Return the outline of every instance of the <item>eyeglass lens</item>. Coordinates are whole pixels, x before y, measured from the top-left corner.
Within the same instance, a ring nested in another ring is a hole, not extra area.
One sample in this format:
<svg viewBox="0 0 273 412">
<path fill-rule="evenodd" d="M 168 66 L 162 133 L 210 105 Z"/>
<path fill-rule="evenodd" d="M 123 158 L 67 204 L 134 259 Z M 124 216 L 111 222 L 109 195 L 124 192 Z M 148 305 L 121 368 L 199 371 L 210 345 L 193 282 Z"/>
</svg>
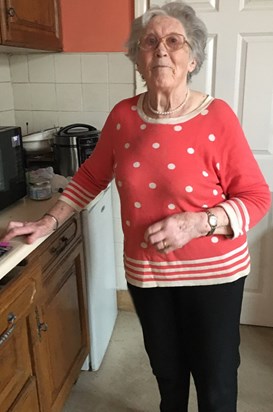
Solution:
<svg viewBox="0 0 273 412">
<path fill-rule="evenodd" d="M 182 48 L 186 41 L 183 35 L 181 34 L 177 34 L 173 33 L 168 35 L 161 38 L 157 38 L 155 35 L 151 34 L 146 36 L 139 41 L 139 45 L 141 49 L 148 50 L 154 50 L 159 46 L 160 42 L 164 42 L 163 43 L 167 49 L 172 50 L 177 50 L 181 48 Z"/>
</svg>

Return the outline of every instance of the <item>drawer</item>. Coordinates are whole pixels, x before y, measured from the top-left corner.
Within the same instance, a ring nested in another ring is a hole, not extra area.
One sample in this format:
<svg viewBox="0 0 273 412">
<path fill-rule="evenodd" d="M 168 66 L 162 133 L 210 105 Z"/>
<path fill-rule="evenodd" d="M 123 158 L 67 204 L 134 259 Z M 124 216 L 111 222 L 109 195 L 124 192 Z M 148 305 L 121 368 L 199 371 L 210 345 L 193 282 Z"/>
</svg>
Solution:
<svg viewBox="0 0 273 412">
<path fill-rule="evenodd" d="M 5 335 L 9 336 L 10 330 L 15 325 L 30 312 L 32 306 L 36 298 L 37 290 L 37 284 L 33 278 L 28 278 L 25 284 L 19 281 L 18 285 L 14 283 L 1 291 L 0 296 L 0 347 L 3 340 L 5 340 Z"/>
<path fill-rule="evenodd" d="M 43 273 L 53 264 L 54 264 L 66 254 L 75 243 L 81 234 L 81 230 L 79 216 L 78 214 L 75 214 L 55 233 L 46 240 L 42 246 L 39 258 L 41 269 Z"/>
</svg>

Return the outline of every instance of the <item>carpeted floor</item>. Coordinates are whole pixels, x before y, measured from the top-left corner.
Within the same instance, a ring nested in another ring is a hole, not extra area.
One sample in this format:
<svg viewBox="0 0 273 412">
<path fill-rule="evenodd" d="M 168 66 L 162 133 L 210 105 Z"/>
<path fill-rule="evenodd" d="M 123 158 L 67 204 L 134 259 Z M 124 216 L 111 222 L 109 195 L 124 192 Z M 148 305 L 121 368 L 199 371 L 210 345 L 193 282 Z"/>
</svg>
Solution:
<svg viewBox="0 0 273 412">
<path fill-rule="evenodd" d="M 65 405 L 63 412 L 159 412 L 159 398 L 155 380 L 151 372 L 147 356 L 143 348 L 141 330 L 135 313 L 120 311 L 118 317 L 114 332 L 109 347 L 99 371 L 95 372 L 82 372 Z M 239 376 L 239 393 L 238 412 L 273 412 L 273 329 L 259 327 L 241 326 L 241 357 L 242 361 Z M 197 412 L 194 386 L 192 384 L 190 400 L 189 412 Z"/>
</svg>

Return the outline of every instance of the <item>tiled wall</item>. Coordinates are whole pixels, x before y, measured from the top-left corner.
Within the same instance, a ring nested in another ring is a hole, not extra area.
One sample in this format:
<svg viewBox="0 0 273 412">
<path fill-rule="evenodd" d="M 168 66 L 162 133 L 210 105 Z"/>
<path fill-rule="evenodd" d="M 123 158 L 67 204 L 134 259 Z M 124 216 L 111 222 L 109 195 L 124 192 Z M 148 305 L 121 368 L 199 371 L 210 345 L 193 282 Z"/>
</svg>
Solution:
<svg viewBox="0 0 273 412">
<path fill-rule="evenodd" d="M 78 122 L 87 123 L 101 129 L 109 112 L 115 103 L 134 94 L 134 73 L 132 63 L 121 53 L 64 53 L 52 54 L 45 53 L 41 54 L 22 54 L 12 55 L 0 54 L 0 125 L 11 125 L 15 124 L 21 127 L 24 134 L 56 126 L 63 126 Z M 114 186 L 112 191 L 113 201 L 117 279 L 117 289 L 126 289 L 122 259 L 123 251 L 118 195 Z"/>
<path fill-rule="evenodd" d="M 15 124 L 15 115 L 14 108 L 13 93 L 11 79 L 9 61 L 8 55 L 0 53 L 0 126 L 7 126 Z"/>
<path fill-rule="evenodd" d="M 133 67 L 129 60 L 121 53 L 98 54 L 86 53 L 60 53 L 56 54 L 41 54 L 15 55 L 10 57 L 11 80 L 13 87 L 15 117 L 16 121 L 23 129 L 24 134 L 26 130 L 26 122 L 28 122 L 29 132 L 50 127 L 54 125 L 61 126 L 77 122 L 83 122 L 91 124 L 100 129 L 104 123 L 107 115 L 116 102 L 133 94 Z"/>
</svg>

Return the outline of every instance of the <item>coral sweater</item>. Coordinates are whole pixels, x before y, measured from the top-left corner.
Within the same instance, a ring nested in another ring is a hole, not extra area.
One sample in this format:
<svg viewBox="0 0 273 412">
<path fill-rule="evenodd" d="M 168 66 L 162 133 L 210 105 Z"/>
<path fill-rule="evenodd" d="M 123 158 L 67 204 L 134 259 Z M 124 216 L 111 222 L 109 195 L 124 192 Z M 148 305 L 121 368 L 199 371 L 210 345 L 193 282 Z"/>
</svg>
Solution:
<svg viewBox="0 0 273 412">
<path fill-rule="evenodd" d="M 224 101 L 208 96 L 196 110 L 185 116 L 171 119 L 153 119 L 146 116 L 142 110 L 143 94 L 122 101 L 116 105 L 108 117 L 95 150 L 81 167 L 63 193 L 61 200 L 68 203 L 78 210 L 83 208 L 115 178 L 121 202 L 121 213 L 124 236 L 124 261 L 126 276 L 129 283 L 141 287 L 205 285 L 230 282 L 248 274 L 250 270 L 250 260 L 246 236 L 246 232 L 262 218 L 270 207 L 270 193 L 267 185 L 247 142 L 237 118 L 231 109 Z M 192 240 L 185 246 L 167 254 L 159 253 L 156 249 L 145 242 L 144 234 L 148 226 L 170 215 L 187 211 L 198 212 L 219 205 L 223 207 L 228 214 L 233 232 L 233 236 L 213 235 Z"/>
</svg>

